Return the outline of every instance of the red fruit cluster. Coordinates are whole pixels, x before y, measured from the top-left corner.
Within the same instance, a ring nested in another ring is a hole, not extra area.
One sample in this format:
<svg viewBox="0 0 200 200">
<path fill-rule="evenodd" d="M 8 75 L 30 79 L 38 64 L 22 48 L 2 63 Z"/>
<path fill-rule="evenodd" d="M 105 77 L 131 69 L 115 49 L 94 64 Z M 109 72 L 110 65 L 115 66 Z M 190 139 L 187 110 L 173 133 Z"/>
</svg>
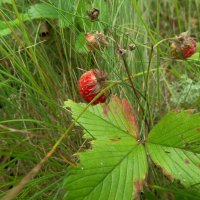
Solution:
<svg viewBox="0 0 200 200">
<path fill-rule="evenodd" d="M 188 33 L 181 33 L 176 39 L 172 41 L 171 46 L 171 53 L 174 58 L 185 59 L 190 57 L 195 53 L 197 45 L 196 46 L 196 42 L 194 38 L 188 35 L 186 34 Z"/>
<path fill-rule="evenodd" d="M 102 89 L 106 87 L 107 74 L 104 71 L 96 69 L 91 69 L 91 70 L 84 73 L 80 78 L 78 83 L 78 87 L 80 94 L 85 101 L 87 102 L 91 102 L 95 96 L 97 96 L 102 90 Z M 100 103 L 104 103 L 106 100 L 107 96 L 106 94 L 102 94 L 98 99 L 93 102 L 94 105 Z"/>
</svg>

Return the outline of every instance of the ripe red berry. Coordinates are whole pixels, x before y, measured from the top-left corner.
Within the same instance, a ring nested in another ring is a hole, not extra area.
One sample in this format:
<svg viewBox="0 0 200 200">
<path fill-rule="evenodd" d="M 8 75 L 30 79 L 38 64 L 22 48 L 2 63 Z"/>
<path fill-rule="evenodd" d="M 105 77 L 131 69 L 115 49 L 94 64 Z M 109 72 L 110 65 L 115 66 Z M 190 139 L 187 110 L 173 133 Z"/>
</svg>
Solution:
<svg viewBox="0 0 200 200">
<path fill-rule="evenodd" d="M 78 87 L 80 94 L 85 101 L 87 102 L 91 102 L 95 96 L 101 92 L 101 90 L 105 88 L 106 86 L 107 75 L 104 71 L 96 69 L 91 69 L 91 70 L 84 73 L 80 78 L 78 83 Z M 103 103 L 106 101 L 107 95 L 108 94 L 102 94 L 93 104 Z"/>
<path fill-rule="evenodd" d="M 172 54 L 174 58 L 185 59 L 190 57 L 195 53 L 196 49 L 196 42 L 194 38 L 188 35 L 186 34 L 188 33 L 181 33 L 176 39 L 172 41 L 171 46 L 171 54 Z"/>
<path fill-rule="evenodd" d="M 195 42 L 194 38 L 190 37 L 188 39 L 188 44 L 186 44 L 183 50 L 183 57 L 186 58 L 190 57 L 195 53 L 196 49 L 196 40 Z"/>
</svg>

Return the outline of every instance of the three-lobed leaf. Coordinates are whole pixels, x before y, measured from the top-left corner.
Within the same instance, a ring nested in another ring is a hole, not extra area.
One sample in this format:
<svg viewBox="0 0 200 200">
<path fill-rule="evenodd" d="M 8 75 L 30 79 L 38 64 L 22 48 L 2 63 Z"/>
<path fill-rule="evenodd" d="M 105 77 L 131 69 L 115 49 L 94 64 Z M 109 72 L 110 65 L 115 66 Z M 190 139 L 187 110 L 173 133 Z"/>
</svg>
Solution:
<svg viewBox="0 0 200 200">
<path fill-rule="evenodd" d="M 173 180 L 174 178 L 180 180 L 181 183 L 186 186 L 196 185 L 200 184 L 200 114 L 192 114 L 189 112 L 172 112 L 167 115 L 153 128 L 148 137 L 146 146 L 154 163 L 162 169 L 163 173 Z"/>
<path fill-rule="evenodd" d="M 78 124 L 84 128 L 86 138 L 92 139 L 92 148 L 86 152 L 79 154 L 80 162 L 76 168 L 70 168 L 70 176 L 66 178 L 65 185 L 68 191 L 65 198 L 67 200 L 78 199 L 91 200 L 96 199 L 125 200 L 134 199 L 142 189 L 147 172 L 147 158 L 144 146 L 139 143 L 139 134 L 135 116 L 132 112 L 132 108 L 126 100 L 119 100 L 117 97 L 113 96 L 110 103 L 107 106 L 106 104 L 88 107 L 87 110 L 85 104 L 78 104 L 70 100 L 65 103 L 65 107 L 70 107 L 72 111 L 72 115 Z M 152 129 L 145 142 L 146 150 L 155 164 L 160 167 L 165 175 L 172 180 L 177 178 L 184 186 L 194 186 L 199 188 L 200 180 L 200 115 L 189 112 L 170 112 Z"/>
<path fill-rule="evenodd" d="M 98 199 L 123 200 L 131 200 L 135 195 L 135 198 L 142 189 L 147 172 L 147 160 L 145 150 L 143 145 L 137 143 L 136 139 L 138 136 L 136 120 L 130 106 L 126 100 L 120 101 L 117 97 L 113 97 L 109 105 L 102 105 L 92 106 L 84 112 L 85 106 L 73 102 L 69 100 L 65 104 L 66 107 L 70 107 L 72 111 L 72 115 L 74 119 L 78 118 L 77 122 L 79 124 L 85 129 L 85 137 L 94 138 L 96 139 L 92 141 L 92 149 L 86 152 L 79 154 L 80 158 L 80 164 L 74 168 L 70 168 L 70 176 L 65 180 L 65 185 L 68 190 L 65 200 L 79 199 L 90 200 Z M 82 113 L 84 114 L 79 118 L 77 117 Z"/>
</svg>

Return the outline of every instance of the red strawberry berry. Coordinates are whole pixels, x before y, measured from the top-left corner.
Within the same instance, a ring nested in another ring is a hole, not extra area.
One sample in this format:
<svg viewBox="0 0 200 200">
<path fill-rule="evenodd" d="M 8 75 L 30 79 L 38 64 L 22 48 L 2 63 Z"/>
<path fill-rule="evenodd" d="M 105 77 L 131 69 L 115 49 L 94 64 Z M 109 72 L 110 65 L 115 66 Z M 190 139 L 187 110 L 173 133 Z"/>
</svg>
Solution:
<svg viewBox="0 0 200 200">
<path fill-rule="evenodd" d="M 195 42 L 194 38 L 190 37 L 188 39 L 188 45 L 185 45 L 185 48 L 183 50 L 183 57 L 186 58 L 190 57 L 195 53 L 196 49 L 196 40 Z"/>
<path fill-rule="evenodd" d="M 172 41 L 171 46 L 171 54 L 172 54 L 174 58 L 185 59 L 190 57 L 195 53 L 196 49 L 196 42 L 194 38 L 188 35 L 186 34 L 188 33 L 181 33 L 176 39 Z"/>
<path fill-rule="evenodd" d="M 87 102 L 91 102 L 95 96 L 101 92 L 101 90 L 105 88 L 106 86 L 107 75 L 104 71 L 96 69 L 91 69 L 91 70 L 84 73 L 80 78 L 78 83 L 78 87 L 80 94 L 85 101 Z M 94 105 L 99 103 L 103 103 L 105 102 L 107 98 L 107 94 L 102 94 L 97 100 L 93 102 Z"/>
</svg>

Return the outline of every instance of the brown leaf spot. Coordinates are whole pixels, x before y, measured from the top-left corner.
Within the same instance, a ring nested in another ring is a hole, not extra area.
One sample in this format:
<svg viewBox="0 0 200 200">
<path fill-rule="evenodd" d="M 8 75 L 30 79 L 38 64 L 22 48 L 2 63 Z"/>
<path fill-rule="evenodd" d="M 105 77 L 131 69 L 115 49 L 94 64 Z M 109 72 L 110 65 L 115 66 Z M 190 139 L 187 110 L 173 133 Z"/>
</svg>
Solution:
<svg viewBox="0 0 200 200">
<path fill-rule="evenodd" d="M 199 162 L 198 167 L 200 170 L 200 164 Z"/>
<path fill-rule="evenodd" d="M 112 140 L 110 141 L 117 142 L 121 140 L 121 138 L 113 138 L 109 140 Z"/>
<path fill-rule="evenodd" d="M 190 164 L 190 160 L 189 159 L 185 159 L 184 161 L 187 165 Z"/>
<path fill-rule="evenodd" d="M 139 199 L 139 193 L 142 192 L 143 192 L 144 179 L 140 180 L 138 180 L 134 182 L 134 186 L 136 190 L 134 195 L 134 199 Z"/>
<path fill-rule="evenodd" d="M 156 164 L 157 167 L 161 169 L 162 172 L 166 177 L 167 178 L 171 181 L 175 180 L 173 179 L 175 178 L 171 175 L 173 174 L 169 174 L 171 173 L 165 170 L 167 169 L 162 168 L 160 165 Z"/>
<path fill-rule="evenodd" d="M 108 111 L 109 113 L 110 109 L 109 105 L 105 104 L 103 107 L 103 114 L 106 116 L 108 116 Z"/>
</svg>

